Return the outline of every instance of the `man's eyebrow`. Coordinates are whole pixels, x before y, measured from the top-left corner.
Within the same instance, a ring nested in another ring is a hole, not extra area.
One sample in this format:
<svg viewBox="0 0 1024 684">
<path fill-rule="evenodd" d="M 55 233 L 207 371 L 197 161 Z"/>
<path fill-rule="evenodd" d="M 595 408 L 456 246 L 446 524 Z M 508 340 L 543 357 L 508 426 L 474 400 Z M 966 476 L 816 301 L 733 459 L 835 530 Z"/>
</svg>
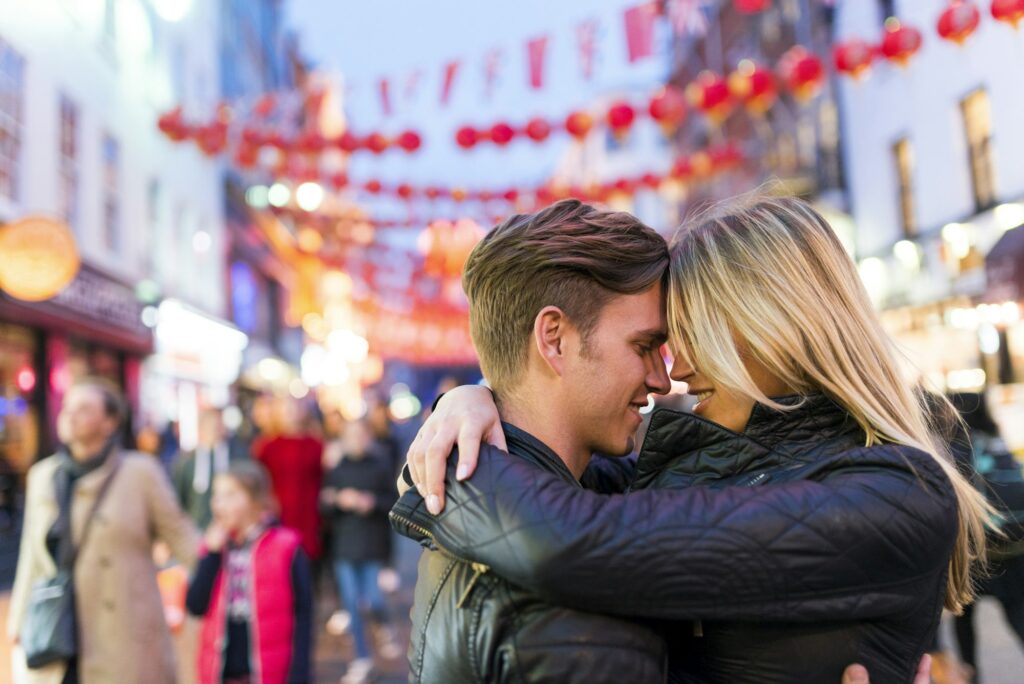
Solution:
<svg viewBox="0 0 1024 684">
<path fill-rule="evenodd" d="M 647 341 L 653 344 L 664 344 L 669 339 L 666 331 L 662 329 L 650 329 L 638 332 L 634 336 L 634 341 Z"/>
</svg>

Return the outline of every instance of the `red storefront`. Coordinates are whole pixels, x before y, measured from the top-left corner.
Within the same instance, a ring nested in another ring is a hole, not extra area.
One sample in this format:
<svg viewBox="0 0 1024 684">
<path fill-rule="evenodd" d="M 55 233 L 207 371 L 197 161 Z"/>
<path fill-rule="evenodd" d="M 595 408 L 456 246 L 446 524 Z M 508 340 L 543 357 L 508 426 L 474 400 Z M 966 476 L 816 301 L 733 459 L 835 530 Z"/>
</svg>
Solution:
<svg viewBox="0 0 1024 684">
<path fill-rule="evenodd" d="M 21 475 L 37 459 L 51 452 L 55 446 L 56 417 L 65 390 L 76 378 L 86 375 L 97 375 L 109 378 L 123 388 L 133 408 L 137 407 L 139 370 L 142 359 L 153 350 L 152 331 L 142 323 L 143 304 L 138 301 L 132 287 L 94 267 L 83 265 L 73 282 L 54 298 L 40 303 L 22 302 L 0 291 L 0 457 L 5 465 Z"/>
</svg>

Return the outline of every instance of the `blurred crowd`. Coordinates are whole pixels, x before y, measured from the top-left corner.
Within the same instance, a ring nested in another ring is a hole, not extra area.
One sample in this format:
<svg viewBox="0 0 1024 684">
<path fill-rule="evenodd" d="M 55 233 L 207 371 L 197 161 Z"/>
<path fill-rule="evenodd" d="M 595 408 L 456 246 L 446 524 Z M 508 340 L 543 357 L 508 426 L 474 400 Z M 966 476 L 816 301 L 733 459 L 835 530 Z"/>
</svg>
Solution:
<svg viewBox="0 0 1024 684">
<path fill-rule="evenodd" d="M 319 617 L 328 633 L 350 637 L 353 654 L 342 682 L 363 682 L 373 676 L 374 663 L 403 656 L 385 597 L 398 588 L 388 513 L 396 498 L 395 480 L 404 457 L 386 402 L 370 399 L 365 416 L 352 421 L 290 398 L 261 397 L 233 431 L 226 426 L 224 409 L 208 408 L 200 411 L 195 448 L 181 449 L 175 423 L 158 433 L 146 427 L 135 436 L 135 449 L 122 448 L 125 402 L 113 384 L 87 377 L 67 392 L 58 423 L 63 450 L 35 464 L 28 477 L 23 535 L 7 628 L 22 652 L 15 662 L 21 681 L 313 682 L 312 656 Z M 77 652 L 67 659 L 39 657 L 39 633 L 48 629 L 33 626 L 34 585 L 62 570 L 69 574 L 76 599 Z M 318 606 L 338 606 L 329 617 Z M 125 643 L 142 643 L 140 648 L 125 649 Z"/>
</svg>

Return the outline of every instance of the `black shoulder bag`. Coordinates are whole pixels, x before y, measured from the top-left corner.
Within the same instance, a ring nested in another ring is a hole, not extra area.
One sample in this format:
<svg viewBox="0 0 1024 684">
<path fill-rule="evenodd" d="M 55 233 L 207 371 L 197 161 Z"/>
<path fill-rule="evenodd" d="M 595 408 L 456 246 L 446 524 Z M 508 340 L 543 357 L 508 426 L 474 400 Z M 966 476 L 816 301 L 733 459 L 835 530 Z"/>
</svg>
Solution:
<svg viewBox="0 0 1024 684">
<path fill-rule="evenodd" d="M 104 481 L 86 520 L 81 539 L 78 545 L 74 546 L 68 563 L 58 563 L 58 570 L 55 576 L 37 580 L 32 587 L 21 631 L 20 639 L 28 668 L 37 669 L 58 662 L 71 660 L 77 653 L 77 638 L 73 578 L 74 566 L 79 551 L 86 543 L 93 520 L 120 466 L 120 456 L 114 455 L 115 461 L 111 471 Z"/>
</svg>

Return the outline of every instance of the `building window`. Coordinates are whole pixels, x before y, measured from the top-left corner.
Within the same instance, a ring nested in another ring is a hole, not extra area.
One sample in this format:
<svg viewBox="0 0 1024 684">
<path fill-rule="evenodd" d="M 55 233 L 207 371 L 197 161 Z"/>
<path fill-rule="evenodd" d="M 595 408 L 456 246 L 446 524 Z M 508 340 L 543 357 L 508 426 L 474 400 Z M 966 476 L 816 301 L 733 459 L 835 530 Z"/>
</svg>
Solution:
<svg viewBox="0 0 1024 684">
<path fill-rule="evenodd" d="M 0 196 L 11 201 L 19 201 L 21 192 L 20 179 L 23 114 L 23 95 L 24 59 L 0 37 Z"/>
<path fill-rule="evenodd" d="M 896 142 L 892 148 L 897 176 L 898 195 L 901 221 L 904 235 L 911 236 L 917 233 L 913 188 L 913 182 L 914 162 L 913 149 L 909 140 L 905 138 Z"/>
<path fill-rule="evenodd" d="M 102 143 L 102 155 L 103 171 L 102 175 L 103 189 L 103 229 L 104 243 L 111 252 L 120 252 L 122 246 L 121 241 L 119 175 L 119 144 L 110 134 L 105 134 Z"/>
<path fill-rule="evenodd" d="M 79 128 L 79 109 L 67 96 L 60 96 L 59 169 L 60 216 L 71 226 L 77 229 L 78 221 L 79 195 L 79 144 L 78 140 Z"/>
<path fill-rule="evenodd" d="M 991 112 L 989 97 L 985 90 L 976 90 L 961 101 L 961 109 L 967 143 L 975 207 L 976 211 L 982 211 L 989 208 L 995 204 L 996 196 L 993 170 L 992 145 Z"/>
</svg>

